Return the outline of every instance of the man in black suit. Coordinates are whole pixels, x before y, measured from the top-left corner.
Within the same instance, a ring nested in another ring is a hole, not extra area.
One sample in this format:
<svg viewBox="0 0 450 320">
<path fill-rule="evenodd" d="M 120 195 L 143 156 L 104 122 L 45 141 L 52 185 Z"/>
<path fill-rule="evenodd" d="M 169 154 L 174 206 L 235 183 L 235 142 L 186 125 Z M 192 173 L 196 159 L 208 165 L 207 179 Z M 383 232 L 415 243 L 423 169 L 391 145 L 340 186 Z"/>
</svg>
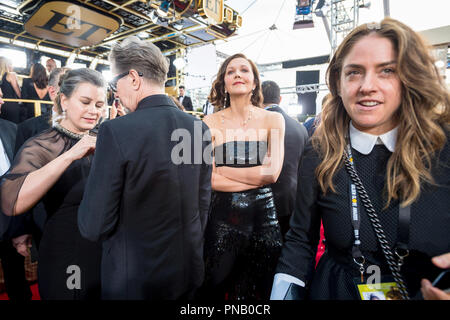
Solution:
<svg viewBox="0 0 450 320">
<path fill-rule="evenodd" d="M 193 111 L 193 107 L 192 102 L 190 97 L 185 95 L 185 88 L 182 84 L 181 86 L 179 86 L 179 95 L 178 99 L 180 102 L 184 107 L 186 111 Z"/>
<path fill-rule="evenodd" d="M 0 211 L 0 258 L 4 274 L 5 286 L 10 300 L 17 301 L 31 300 L 31 291 L 26 280 L 24 264 L 24 256 L 28 254 L 28 250 L 30 239 L 27 234 L 29 230 L 25 230 L 27 217 L 23 216 L 17 217 L 7 217 Z M 9 121 L 0 118 L 0 176 L 7 172 L 13 160 L 17 126 Z M 0 90 L 0 113 L 3 102 L 1 88 Z M 20 255 L 17 251 L 21 252 Z"/>
<path fill-rule="evenodd" d="M 262 84 L 262 89 L 264 100 L 263 104 L 267 110 L 281 113 L 285 120 L 285 138 L 284 145 L 285 155 L 282 170 L 276 183 L 272 185 L 279 223 L 283 237 L 289 228 L 289 219 L 294 209 L 297 186 L 298 169 L 300 164 L 300 160 L 306 143 L 308 139 L 306 128 L 286 114 L 279 106 L 281 99 L 279 86 L 273 81 L 264 81 Z"/>
<path fill-rule="evenodd" d="M 157 47 L 150 42 L 145 42 L 135 37 L 130 37 L 112 47 L 110 58 L 114 78 L 109 85 L 123 105 L 130 113 L 102 124 L 99 129 L 95 154 L 83 197 L 78 213 L 78 223 L 81 234 L 91 241 L 103 240 L 102 269 L 102 299 L 191 299 L 202 282 L 204 277 L 203 248 L 203 237 L 211 195 L 211 159 L 203 160 L 203 155 L 212 152 L 208 127 L 201 121 L 177 108 L 165 91 L 164 86 L 168 70 L 168 62 Z"/>
</svg>

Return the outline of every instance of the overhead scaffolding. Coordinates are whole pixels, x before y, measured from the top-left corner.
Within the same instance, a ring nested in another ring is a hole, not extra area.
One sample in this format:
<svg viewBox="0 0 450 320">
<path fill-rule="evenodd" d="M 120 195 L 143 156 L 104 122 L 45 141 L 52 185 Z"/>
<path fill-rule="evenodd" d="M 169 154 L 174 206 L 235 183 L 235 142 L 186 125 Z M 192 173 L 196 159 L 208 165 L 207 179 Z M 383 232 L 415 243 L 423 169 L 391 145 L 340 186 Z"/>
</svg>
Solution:
<svg viewBox="0 0 450 320">
<path fill-rule="evenodd" d="M 325 84 L 306 84 L 304 85 L 300 85 L 292 87 L 288 87 L 280 88 L 281 93 L 284 94 L 290 94 L 294 93 L 301 94 L 312 92 L 324 91 L 328 91 L 328 86 Z"/>
<path fill-rule="evenodd" d="M 359 23 L 359 8 L 370 8 L 370 2 L 363 0 L 330 0 L 325 3 L 327 4 L 314 12 L 316 15 L 322 18 L 331 46 L 331 53 L 333 54 L 340 43 L 350 31 L 354 29 Z"/>
</svg>

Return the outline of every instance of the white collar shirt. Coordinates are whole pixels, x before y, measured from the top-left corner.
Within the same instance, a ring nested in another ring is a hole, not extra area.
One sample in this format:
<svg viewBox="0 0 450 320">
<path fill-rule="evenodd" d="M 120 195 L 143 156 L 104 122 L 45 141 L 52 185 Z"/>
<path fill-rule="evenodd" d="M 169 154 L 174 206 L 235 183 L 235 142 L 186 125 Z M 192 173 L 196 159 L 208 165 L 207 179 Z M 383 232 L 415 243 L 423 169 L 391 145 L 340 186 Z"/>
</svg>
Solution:
<svg viewBox="0 0 450 320">
<path fill-rule="evenodd" d="M 10 166 L 10 162 L 5 149 L 3 143 L 0 138 L 0 175 L 2 175 L 5 173 L 6 173 Z"/>
<path fill-rule="evenodd" d="M 359 130 L 354 127 L 350 120 L 350 136 L 351 146 L 356 150 L 361 153 L 366 155 L 370 153 L 373 149 L 376 144 L 384 144 L 387 149 L 391 152 L 394 152 L 395 148 L 396 141 L 398 129 L 397 127 L 379 136 L 366 133 Z"/>
</svg>

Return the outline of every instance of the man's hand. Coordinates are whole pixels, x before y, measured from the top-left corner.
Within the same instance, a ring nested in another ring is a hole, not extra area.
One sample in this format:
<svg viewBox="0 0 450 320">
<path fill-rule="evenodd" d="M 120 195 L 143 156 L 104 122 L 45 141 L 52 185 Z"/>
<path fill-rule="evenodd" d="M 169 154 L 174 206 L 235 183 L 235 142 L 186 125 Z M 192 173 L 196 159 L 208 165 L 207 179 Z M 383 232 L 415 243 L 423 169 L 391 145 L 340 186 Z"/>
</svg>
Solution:
<svg viewBox="0 0 450 320">
<path fill-rule="evenodd" d="M 126 113 L 124 108 L 120 102 L 119 99 L 115 99 L 113 103 L 111 108 L 110 119 L 113 119 L 117 117 L 118 116 L 124 116 Z"/>
<path fill-rule="evenodd" d="M 421 291 L 423 296 L 425 300 L 450 300 L 450 293 L 446 293 L 446 292 L 435 287 L 434 288 L 428 279 L 422 279 L 421 284 Z M 450 253 L 439 256 L 435 256 L 437 257 L 432 258 L 432 262 L 438 267 L 444 269 L 450 268 Z"/>
</svg>

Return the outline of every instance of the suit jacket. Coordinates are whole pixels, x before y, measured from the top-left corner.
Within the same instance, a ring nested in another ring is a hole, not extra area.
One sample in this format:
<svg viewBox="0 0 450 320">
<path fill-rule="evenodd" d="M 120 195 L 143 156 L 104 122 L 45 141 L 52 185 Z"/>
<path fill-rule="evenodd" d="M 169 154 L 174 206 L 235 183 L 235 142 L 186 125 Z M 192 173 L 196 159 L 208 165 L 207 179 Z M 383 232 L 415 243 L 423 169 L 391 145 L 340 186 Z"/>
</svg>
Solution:
<svg viewBox="0 0 450 320">
<path fill-rule="evenodd" d="M 0 119 L 0 138 L 2 142 L 8 157 L 11 163 L 13 162 L 14 154 L 14 148 L 16 139 L 17 125 L 12 122 L 8 121 L 9 120 Z"/>
<path fill-rule="evenodd" d="M 51 117 L 51 113 L 47 113 L 37 117 L 32 118 L 18 124 L 17 129 L 17 133 L 14 153 L 16 154 L 20 148 L 28 139 L 45 130 L 51 127 L 49 122 Z"/>
<path fill-rule="evenodd" d="M 297 181 L 298 171 L 300 164 L 300 160 L 306 143 L 308 139 L 308 134 L 305 127 L 290 117 L 277 105 L 274 105 L 267 110 L 281 113 L 285 120 L 284 159 L 282 170 L 276 183 L 272 185 L 277 213 L 278 217 L 290 217 L 294 209 L 297 189 Z M 287 230 L 282 226 L 282 233 L 284 234 Z"/>
<path fill-rule="evenodd" d="M 203 122 L 177 108 L 167 95 L 152 95 L 140 101 L 135 112 L 104 123 L 100 126 L 95 154 L 83 197 L 78 213 L 78 223 L 81 234 L 92 241 L 103 239 L 102 274 L 102 299 L 173 299 L 190 297 L 201 284 L 204 277 L 203 250 L 203 235 L 207 219 L 211 194 L 211 166 L 202 161 L 203 152 L 210 144 L 209 129 Z M 181 152 L 183 156 L 198 156 L 197 162 L 176 164 L 180 150 L 180 135 L 186 148 Z M 209 141 L 202 141 L 202 134 L 206 135 Z"/>
<path fill-rule="evenodd" d="M 183 99 L 182 104 L 184 107 L 186 111 L 193 111 L 193 107 L 191 98 L 190 97 L 185 95 Z M 178 100 L 180 100 L 181 96 L 180 97 L 179 95 Z"/>
<path fill-rule="evenodd" d="M 0 212 L 0 239 L 5 240 L 9 239 L 25 234 L 29 231 L 27 227 L 29 219 L 30 219 L 29 215 L 22 215 L 15 217 L 8 217 Z M 17 128 L 16 124 L 6 120 L 0 118 L 0 138 L 8 158 L 11 164 L 13 163 L 14 153 L 14 149 L 16 137 L 16 132 Z"/>
</svg>

